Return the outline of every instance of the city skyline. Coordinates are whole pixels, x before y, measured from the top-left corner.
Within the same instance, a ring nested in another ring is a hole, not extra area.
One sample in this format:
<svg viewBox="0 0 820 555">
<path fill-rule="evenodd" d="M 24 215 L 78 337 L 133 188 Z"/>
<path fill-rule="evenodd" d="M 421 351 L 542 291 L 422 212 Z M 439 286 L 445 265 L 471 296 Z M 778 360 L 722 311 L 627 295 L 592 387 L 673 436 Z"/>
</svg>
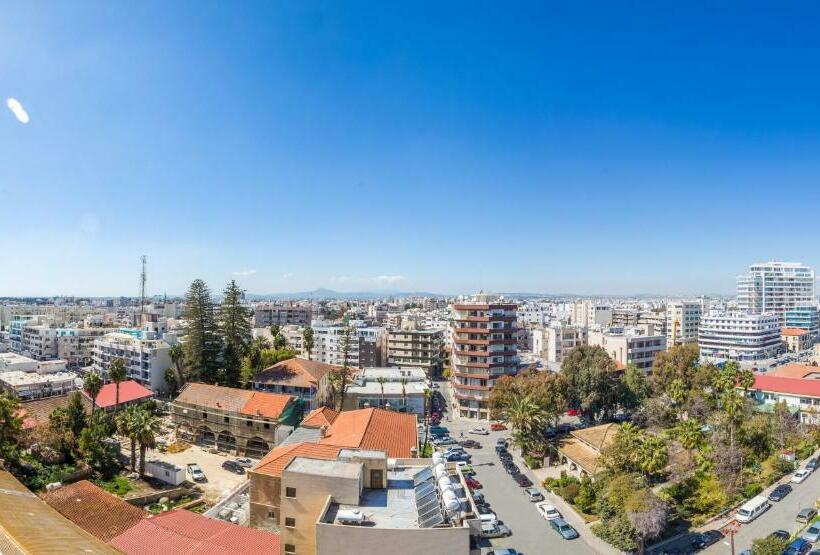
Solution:
<svg viewBox="0 0 820 555">
<path fill-rule="evenodd" d="M 647 7 L 639 12 L 532 4 L 466 10 L 429 4 L 390 8 L 362 3 L 357 10 L 335 6 L 173 3 L 119 7 L 92 2 L 41 9 L 24 3 L 10 4 L 0 25 L 0 94 L 5 106 L 0 121 L 0 146 L 8 163 L 0 165 L 0 248 L 15 264 L 0 277 L 0 295 L 129 295 L 138 290 L 137 261 L 142 253 L 149 257 L 149 292 L 180 294 L 199 276 L 217 292 L 234 278 L 249 292 L 265 294 L 330 288 L 339 291 L 515 292 L 630 295 L 732 294 L 735 277 L 755 261 L 790 259 L 818 268 L 816 219 L 820 109 L 808 95 L 820 78 L 803 68 L 816 66 L 820 48 L 810 12 L 782 7 L 747 11 L 739 4 L 724 4 L 705 15 L 695 6 Z"/>
</svg>

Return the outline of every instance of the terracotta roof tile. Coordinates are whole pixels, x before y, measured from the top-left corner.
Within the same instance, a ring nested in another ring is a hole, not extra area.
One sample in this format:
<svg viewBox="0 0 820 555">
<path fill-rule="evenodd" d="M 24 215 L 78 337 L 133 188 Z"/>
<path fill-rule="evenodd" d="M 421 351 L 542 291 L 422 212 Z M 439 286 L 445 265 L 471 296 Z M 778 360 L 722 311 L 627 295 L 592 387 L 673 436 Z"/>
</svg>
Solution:
<svg viewBox="0 0 820 555">
<path fill-rule="evenodd" d="M 259 373 L 254 379 L 254 383 L 273 384 L 271 383 L 307 388 L 315 386 L 322 377 L 329 372 L 341 367 L 320 362 L 298 358 L 294 358 L 281 361 Z"/>
<path fill-rule="evenodd" d="M 176 399 L 176 402 L 249 415 L 257 415 L 269 418 L 278 418 L 295 397 L 288 395 L 254 391 L 199 383 L 188 383 Z"/>
<path fill-rule="evenodd" d="M 273 476 L 281 476 L 284 469 L 293 459 L 299 456 L 318 459 L 329 460 L 333 460 L 337 458 L 338 454 L 343 447 L 304 442 L 275 448 L 267 455 L 254 467 L 253 472 Z"/>
<path fill-rule="evenodd" d="M 108 542 L 114 537 L 126 531 L 146 517 L 149 513 L 105 491 L 87 480 L 83 480 L 46 493 L 42 497 L 47 503 L 78 526 L 101 540 Z"/>
<path fill-rule="evenodd" d="M 152 392 L 134 380 L 127 380 L 119 383 L 119 400 L 120 404 L 126 403 L 138 400 L 149 399 L 153 396 Z M 116 383 L 108 383 L 102 387 L 96 399 L 96 406 L 104 409 L 112 407 L 116 404 Z"/>
<path fill-rule="evenodd" d="M 781 332 L 781 336 L 801 336 L 809 334 L 808 330 L 803 329 L 799 328 L 787 327 L 786 328 L 782 328 Z"/>
<path fill-rule="evenodd" d="M 798 363 L 790 363 L 772 370 L 766 375 L 771 376 L 798 378 L 803 378 L 811 374 L 820 374 L 820 367 L 816 367 Z"/>
<path fill-rule="evenodd" d="M 310 412 L 303 420 L 300 425 L 301 427 L 312 428 L 319 428 L 323 426 L 330 426 L 338 415 L 339 412 L 327 407 L 320 407 Z"/>
<path fill-rule="evenodd" d="M 77 392 L 73 392 L 69 394 L 57 396 L 31 401 L 21 402 L 17 415 L 23 419 L 23 429 L 29 429 L 44 424 L 48 424 L 50 414 L 55 410 L 59 408 L 67 408 L 72 395 Z M 85 395 L 81 395 L 82 402 L 89 414 L 91 410 L 91 403 L 89 398 Z"/>
<path fill-rule="evenodd" d="M 385 451 L 389 457 L 398 458 L 412 457 L 411 448 L 417 448 L 417 423 L 415 415 L 373 408 L 341 412 L 336 418 L 327 431 L 320 443 L 344 447 L 355 448 L 375 449 Z"/>
<path fill-rule="evenodd" d="M 213 519 L 185 510 L 173 510 L 143 521 L 112 540 L 110 544 L 128 555 L 250 555 L 260 553 L 279 553 L 279 534 L 240 526 Z"/>
</svg>

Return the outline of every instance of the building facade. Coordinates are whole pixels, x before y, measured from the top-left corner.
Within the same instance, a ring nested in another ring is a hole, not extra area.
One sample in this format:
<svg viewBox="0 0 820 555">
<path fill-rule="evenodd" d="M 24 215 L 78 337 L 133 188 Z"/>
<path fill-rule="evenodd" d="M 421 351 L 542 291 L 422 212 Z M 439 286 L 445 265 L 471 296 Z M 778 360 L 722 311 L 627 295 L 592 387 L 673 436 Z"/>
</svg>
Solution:
<svg viewBox="0 0 820 555">
<path fill-rule="evenodd" d="M 756 314 L 764 314 L 769 313 L 778 315 L 781 320 L 780 325 L 784 324 L 786 311 L 815 304 L 814 271 L 801 263 L 773 262 L 752 264 L 748 273 L 737 277 L 737 302 L 740 311 Z"/>
<path fill-rule="evenodd" d="M 300 305 L 275 305 L 266 304 L 262 305 L 257 305 L 254 309 L 254 327 L 269 327 L 273 325 L 283 326 L 292 324 L 302 326 L 309 325 L 312 318 L 312 307 Z"/>
<path fill-rule="evenodd" d="M 384 328 L 377 328 L 352 325 L 348 326 L 320 321 L 314 321 L 312 325 L 314 332 L 314 345 L 311 351 L 311 360 L 337 365 L 343 365 L 347 362 L 348 367 L 359 368 L 382 366 L 386 349 L 386 333 Z M 345 342 L 349 343 L 345 354 Z"/>
<path fill-rule="evenodd" d="M 633 365 L 640 369 L 650 371 L 658 354 L 665 351 L 667 347 L 666 336 L 661 334 L 656 334 L 653 328 L 649 326 L 636 328 L 610 328 L 603 330 L 593 330 L 589 332 L 588 344 L 592 346 L 600 346 L 622 367 Z"/>
<path fill-rule="evenodd" d="M 711 358 L 744 361 L 752 361 L 770 358 L 782 352 L 781 332 L 781 316 L 777 314 L 751 314 L 739 312 L 719 312 L 715 311 L 703 316 L 700 323 L 698 344 L 701 356 Z"/>
<path fill-rule="evenodd" d="M 517 329 L 516 304 L 494 300 L 484 295 L 477 295 L 473 301 L 452 305 L 453 317 L 452 386 L 460 415 L 467 418 L 489 419 L 489 397 L 496 380 L 503 376 L 517 374 L 519 360 L 516 343 Z"/>
<path fill-rule="evenodd" d="M 384 368 L 366 368 L 356 375 L 352 380 L 347 390 L 343 410 L 376 407 L 419 415 L 423 417 L 425 406 L 425 392 L 428 388 L 426 374 L 423 369 L 414 367 L 386 367 Z"/>
<path fill-rule="evenodd" d="M 561 363 L 571 350 L 578 346 L 587 344 L 588 336 L 588 330 L 584 327 L 569 325 L 557 325 L 548 327 L 537 327 L 532 330 L 533 342 L 533 353 L 550 363 Z"/>
<path fill-rule="evenodd" d="M 125 365 L 127 378 L 138 382 L 155 393 L 164 393 L 169 389 L 165 379 L 165 371 L 173 366 L 169 353 L 170 345 L 161 339 L 146 339 L 143 332 L 131 330 L 109 333 L 95 339 L 92 350 L 92 368 L 108 381 L 109 368 L 112 361 L 116 359 L 122 359 Z"/>
<path fill-rule="evenodd" d="M 440 376 L 442 371 L 445 358 L 444 347 L 445 339 L 444 329 L 426 329 L 421 327 L 413 321 L 403 323 L 401 329 L 389 330 L 387 334 L 387 365 L 391 366 L 414 367 L 422 369 L 430 378 Z"/>
<path fill-rule="evenodd" d="M 815 341 L 820 333 L 820 314 L 815 306 L 805 306 L 787 310 L 785 314 L 785 327 L 790 328 L 799 328 L 808 331 L 811 338 Z"/>
<path fill-rule="evenodd" d="M 703 311 L 701 301 L 674 301 L 667 304 L 666 313 L 666 328 L 667 343 L 670 347 L 679 344 L 696 343 L 698 340 L 698 329 Z"/>
</svg>

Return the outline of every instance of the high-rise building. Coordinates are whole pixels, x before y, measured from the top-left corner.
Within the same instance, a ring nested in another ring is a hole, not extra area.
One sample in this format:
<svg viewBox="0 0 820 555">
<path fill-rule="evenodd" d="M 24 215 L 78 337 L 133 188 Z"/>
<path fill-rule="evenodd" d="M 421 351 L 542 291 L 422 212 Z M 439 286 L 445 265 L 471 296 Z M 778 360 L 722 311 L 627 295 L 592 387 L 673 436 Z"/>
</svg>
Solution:
<svg viewBox="0 0 820 555">
<path fill-rule="evenodd" d="M 782 350 L 781 333 L 781 317 L 775 313 L 759 314 L 752 314 L 740 312 L 714 312 L 702 316 L 699 328 L 699 338 L 698 343 L 701 355 L 705 357 L 743 361 L 754 361 L 773 357 Z"/>
<path fill-rule="evenodd" d="M 751 264 L 748 273 L 737 277 L 737 298 L 739 310 L 755 314 L 773 313 L 779 315 L 781 326 L 784 322 L 786 311 L 800 307 L 814 305 L 814 287 L 815 275 L 812 269 L 800 263 L 776 262 Z"/>
<path fill-rule="evenodd" d="M 698 339 L 698 329 L 703 309 L 701 301 L 675 301 L 668 303 L 666 311 L 666 328 L 667 343 L 670 347 L 677 344 L 696 343 Z"/>
<path fill-rule="evenodd" d="M 787 310 L 785 314 L 785 327 L 790 328 L 798 328 L 808 331 L 812 339 L 816 339 L 820 329 L 820 314 L 815 306 L 806 306 Z"/>
<path fill-rule="evenodd" d="M 378 367 L 383 366 L 384 355 L 386 350 L 386 334 L 384 328 L 362 326 L 352 322 L 348 326 L 338 323 L 314 320 L 312 326 L 314 333 L 314 345 L 311 351 L 311 359 L 329 364 L 342 365 L 346 364 L 350 367 L 355 368 Z M 345 353 L 345 345 L 347 341 L 347 353 Z"/>
<path fill-rule="evenodd" d="M 471 300 L 453 305 L 453 324 L 452 381 L 460 415 L 464 417 L 487 419 L 489 415 L 489 397 L 496 380 L 503 376 L 517 374 L 519 360 L 516 345 L 517 323 L 516 314 L 517 304 L 496 300 L 481 293 Z"/>
</svg>

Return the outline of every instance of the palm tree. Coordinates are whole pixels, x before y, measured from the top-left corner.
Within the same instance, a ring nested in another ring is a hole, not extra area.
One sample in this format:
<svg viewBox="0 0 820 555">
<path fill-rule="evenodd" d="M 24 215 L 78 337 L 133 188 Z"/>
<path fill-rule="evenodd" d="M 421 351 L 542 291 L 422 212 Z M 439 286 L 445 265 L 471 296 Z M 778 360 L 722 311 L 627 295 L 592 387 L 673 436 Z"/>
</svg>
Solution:
<svg viewBox="0 0 820 555">
<path fill-rule="evenodd" d="M 119 412 L 119 403 L 120 383 L 126 379 L 126 371 L 124 361 L 120 358 L 114 358 L 109 365 L 109 379 L 116 384 L 115 412 Z"/>
<path fill-rule="evenodd" d="M 702 425 L 693 419 L 689 419 L 678 424 L 675 429 L 675 434 L 678 440 L 685 449 L 693 449 L 701 444 L 703 438 Z"/>
<path fill-rule="evenodd" d="M 307 359 L 310 360 L 311 355 L 311 351 L 314 345 L 314 332 L 311 326 L 306 326 L 303 332 L 303 353 L 306 353 Z"/>
<path fill-rule="evenodd" d="M 423 446 L 422 450 L 422 454 L 426 452 L 426 449 L 428 444 L 430 423 L 429 412 L 432 405 L 433 392 L 430 388 L 425 388 L 424 393 L 424 415 L 425 437 Z"/>
<path fill-rule="evenodd" d="M 147 449 L 155 447 L 156 437 L 160 431 L 160 421 L 150 410 L 142 406 L 137 411 L 134 426 L 134 433 L 136 441 L 139 443 L 140 455 L 139 471 L 140 476 L 144 476 L 145 472 L 146 454 Z"/>
<path fill-rule="evenodd" d="M 749 389 L 753 387 L 755 383 L 755 378 L 754 373 L 751 369 L 739 370 L 738 384 L 742 387 L 744 391 L 744 395 L 747 394 Z"/>
<path fill-rule="evenodd" d="M 129 405 L 122 413 L 118 414 L 115 421 L 116 425 L 117 433 L 126 438 L 130 441 L 130 464 L 132 472 L 136 470 L 137 426 L 139 422 L 139 413 L 141 409 L 135 405 Z"/>
<path fill-rule="evenodd" d="M 176 376 L 177 385 L 180 389 L 184 384 L 184 379 L 182 365 L 184 358 L 184 351 L 180 343 L 176 343 L 169 348 L 169 356 L 173 362 Z"/>
<path fill-rule="evenodd" d="M 386 382 L 386 380 L 383 376 L 379 376 L 376 380 L 377 382 L 380 386 L 381 391 L 380 400 L 380 408 L 383 408 L 385 405 L 384 390 L 384 386 Z"/>
<path fill-rule="evenodd" d="M 502 408 L 501 413 L 504 419 L 509 422 L 514 431 L 514 438 L 516 442 L 522 449 L 522 451 L 528 451 L 536 437 L 547 422 L 548 416 L 544 410 L 528 396 L 514 397 L 506 407 Z"/>
<path fill-rule="evenodd" d="M 103 385 L 102 379 L 96 371 L 92 370 L 85 378 L 83 384 L 84 389 L 91 399 L 92 407 L 91 416 L 93 417 L 96 407 L 96 399 Z"/>
<path fill-rule="evenodd" d="M 637 454 L 638 465 L 645 476 L 649 477 L 662 471 L 666 466 L 668 462 L 668 453 L 665 441 L 660 437 L 648 435 L 642 442 Z"/>
<path fill-rule="evenodd" d="M 406 377 L 402 377 L 400 381 L 402 388 L 402 398 L 403 402 L 404 410 L 407 411 L 407 399 L 406 386 L 409 382 L 409 381 Z"/>
</svg>

